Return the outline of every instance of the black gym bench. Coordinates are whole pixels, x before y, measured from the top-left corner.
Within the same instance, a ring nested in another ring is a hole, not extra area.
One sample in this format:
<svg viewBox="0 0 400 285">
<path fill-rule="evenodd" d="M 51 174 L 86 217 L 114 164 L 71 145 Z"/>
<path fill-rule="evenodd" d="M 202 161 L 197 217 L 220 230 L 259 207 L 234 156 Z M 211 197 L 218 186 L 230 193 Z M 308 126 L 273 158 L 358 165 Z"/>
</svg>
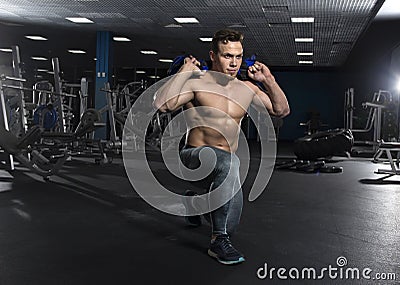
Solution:
<svg viewBox="0 0 400 285">
<path fill-rule="evenodd" d="M 53 158 L 58 159 L 54 164 L 39 152 L 31 147 L 33 144 L 41 138 L 43 131 L 39 126 L 34 126 L 23 136 L 19 138 L 0 124 L 0 147 L 4 149 L 6 153 L 13 156 L 16 159 L 22 164 L 27 167 L 35 173 L 43 177 L 44 180 L 48 180 L 50 176 L 56 174 L 64 164 L 68 157 L 67 153 Z"/>
</svg>

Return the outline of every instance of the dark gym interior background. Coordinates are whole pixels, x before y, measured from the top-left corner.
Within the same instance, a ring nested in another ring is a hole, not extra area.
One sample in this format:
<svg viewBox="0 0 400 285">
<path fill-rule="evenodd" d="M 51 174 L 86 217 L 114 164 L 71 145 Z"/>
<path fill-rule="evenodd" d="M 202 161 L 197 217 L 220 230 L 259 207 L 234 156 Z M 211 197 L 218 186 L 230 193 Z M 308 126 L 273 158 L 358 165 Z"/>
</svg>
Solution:
<svg viewBox="0 0 400 285">
<path fill-rule="evenodd" d="M 235 2 L 193 1 L 117 1 L 111 5 L 106 1 L 73 1 L 67 4 L 61 1 L 51 2 L 22 1 L 11 4 L 3 3 L 1 18 L 2 47 L 19 46 L 26 77 L 34 82 L 52 76 L 36 70 L 44 69 L 51 70 L 50 58 L 58 56 L 63 77 L 67 82 L 76 82 L 83 76 L 95 81 L 96 31 L 111 31 L 112 35 L 128 37 L 131 42 L 112 42 L 112 83 L 125 83 L 140 78 L 134 69 L 148 69 L 146 80 L 153 81 L 148 76 L 157 73 L 161 77 L 165 76 L 170 63 L 162 63 L 159 59 L 172 59 L 179 55 L 190 53 L 202 59 L 207 59 L 209 43 L 200 41 L 198 37 L 210 37 L 216 29 L 226 26 L 236 27 L 245 33 L 245 58 L 257 53 L 257 59 L 266 63 L 274 73 L 286 92 L 293 110 L 291 116 L 285 120 L 285 128 L 282 128 L 281 139 L 291 140 L 301 136 L 304 130 L 298 126 L 298 122 L 306 120 L 307 111 L 318 110 L 323 121 L 331 128 L 343 126 L 344 89 L 354 87 L 360 104 L 370 98 L 374 92 L 380 89 L 396 91 L 399 70 L 398 63 L 398 17 L 390 3 L 375 17 L 384 1 L 311 1 L 239 1 Z M 186 15 L 198 16 L 200 24 L 182 24 L 180 28 L 173 26 L 179 24 L 172 18 Z M 311 14 L 316 18 L 314 23 L 301 23 L 297 25 L 290 23 L 290 16 Z M 86 17 L 94 21 L 94 24 L 78 24 L 67 21 L 65 17 Z M 315 37 L 314 43 L 294 43 L 294 37 Z M 47 41 L 34 41 L 24 37 L 29 34 L 46 36 Z M 11 57 L 2 51 L 0 65 L 10 65 Z M 84 49 L 86 54 L 70 54 L 67 49 Z M 145 49 L 158 51 L 157 55 L 144 55 L 139 52 Z M 313 56 L 296 56 L 298 51 L 312 51 Z M 45 62 L 32 60 L 31 56 L 41 56 L 49 59 Z M 312 60 L 313 64 L 299 64 L 298 60 Z"/>
<path fill-rule="evenodd" d="M 375 180 L 378 165 L 371 162 L 373 154 L 354 159 L 344 156 L 341 174 L 309 174 L 287 171 L 275 171 L 266 192 L 253 204 L 246 201 L 241 232 L 237 237 L 249 259 L 242 267 L 223 267 L 206 256 L 208 228 L 190 229 L 179 218 L 158 212 L 138 197 L 127 179 L 121 157 L 116 156 L 112 164 L 99 165 L 89 160 L 68 160 L 58 174 L 45 181 L 22 165 L 2 176 L 4 193 L 0 193 L 0 284 L 251 284 L 296 282 L 300 284 L 400 284 L 400 191 L 398 174 L 387 181 Z M 345 91 L 354 87 L 354 112 L 358 114 L 356 128 L 363 128 L 369 111 L 361 105 L 372 100 L 374 93 L 383 90 L 389 91 L 399 107 L 400 81 L 400 0 L 127 0 L 0 0 L 0 74 L 8 75 L 12 69 L 11 46 L 19 46 L 24 87 L 31 87 L 37 81 L 53 80 L 51 58 L 59 58 L 62 82 L 78 83 L 83 76 L 89 81 L 88 106 L 93 108 L 104 95 L 96 89 L 99 31 L 130 39 L 124 43 L 110 40 L 108 81 L 113 88 L 135 81 L 145 80 L 149 86 L 166 77 L 171 60 L 180 55 L 192 54 L 201 59 L 208 60 L 209 42 L 200 41 L 200 37 L 212 37 L 213 32 L 225 26 L 244 32 L 245 59 L 254 54 L 270 68 L 289 100 L 291 114 L 284 119 L 279 129 L 277 159 L 294 158 L 292 142 L 306 134 L 307 128 L 300 124 L 308 121 L 310 112 L 320 113 L 321 130 L 345 128 Z M 352 266 L 369 267 L 382 273 L 396 273 L 396 280 L 346 280 L 342 278 L 317 280 L 260 280 L 256 271 L 267 261 L 274 267 L 321 267 L 336 263 L 338 256 L 345 256 Z M 175 17 L 195 17 L 199 23 L 177 23 Z M 85 17 L 93 23 L 72 23 L 66 17 Z M 290 20 L 294 17 L 314 17 L 313 22 L 297 23 Z M 397 136 L 391 138 L 392 142 L 399 142 L 399 119 L 397 110 Z M 42 41 L 27 39 L 27 34 L 45 37 Z M 295 38 L 313 38 L 313 42 L 295 42 Z M 83 54 L 70 54 L 69 49 L 84 50 Z M 143 50 L 153 50 L 158 54 L 142 54 Z M 251 178 L 247 178 L 244 189 L 251 186 Z M 29 91 L 24 91 L 27 101 L 32 99 Z M 313 55 L 296 55 L 300 51 Z M 43 56 L 44 60 L 35 60 L 31 58 Z M 157 156 L 153 164 L 159 163 Z"/>
</svg>

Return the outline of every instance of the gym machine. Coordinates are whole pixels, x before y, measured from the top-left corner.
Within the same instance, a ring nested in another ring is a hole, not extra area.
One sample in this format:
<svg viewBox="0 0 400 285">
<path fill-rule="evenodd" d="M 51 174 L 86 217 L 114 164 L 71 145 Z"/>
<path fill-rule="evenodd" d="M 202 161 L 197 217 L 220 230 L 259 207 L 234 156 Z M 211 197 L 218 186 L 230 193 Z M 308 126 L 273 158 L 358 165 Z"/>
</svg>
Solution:
<svg viewBox="0 0 400 285">
<path fill-rule="evenodd" d="M 33 119 L 34 123 L 39 125 L 49 131 L 53 131 L 65 133 L 73 132 L 72 131 L 74 127 L 73 120 L 79 113 L 74 114 L 74 99 L 76 102 L 81 95 L 81 91 L 77 87 L 81 88 L 81 84 L 77 84 L 63 83 L 60 76 L 60 70 L 58 58 L 52 58 L 53 71 L 54 75 L 54 84 L 46 81 L 37 82 L 33 87 L 33 104 L 36 104 L 36 108 Z M 78 90 L 80 93 L 76 94 Z"/>
<path fill-rule="evenodd" d="M 13 47 L 13 76 L 2 75 L 0 80 L 1 104 L 0 113 L 1 117 L 0 124 L 0 145 L 5 156 L 5 163 L 8 170 L 14 170 L 14 158 L 34 172 L 40 175 L 46 180 L 60 169 L 73 152 L 74 146 L 79 145 L 77 141 L 97 127 L 102 126 L 91 112 L 83 111 L 81 120 L 74 132 L 72 132 L 72 127 L 73 110 L 72 101 L 77 95 L 63 92 L 65 88 L 76 89 L 75 85 L 62 84 L 60 76 L 58 58 L 52 58 L 55 84 L 44 81 L 38 82 L 31 88 L 27 88 L 22 85 L 27 82 L 22 77 L 21 65 L 18 47 Z M 79 93 L 84 102 L 87 97 L 87 80 L 82 78 Z M 32 103 L 25 103 L 24 91 L 32 91 Z M 29 122 L 29 111 L 33 111 L 33 117 Z"/>
<path fill-rule="evenodd" d="M 397 126 L 398 118 L 398 107 L 399 103 L 392 95 L 389 91 L 380 90 L 374 94 L 371 102 L 365 102 L 361 104 L 364 109 L 369 109 L 367 120 L 364 128 L 360 129 L 354 128 L 354 88 L 348 88 L 345 93 L 345 106 L 344 119 L 345 129 L 350 129 L 355 134 L 370 134 L 372 131 L 372 139 L 364 141 L 355 141 L 355 145 L 365 145 L 369 147 L 369 149 L 362 151 L 358 151 L 358 153 L 365 152 L 369 153 L 372 155 L 378 151 L 379 144 L 382 140 L 387 141 L 396 141 L 398 138 L 398 130 Z"/>
<path fill-rule="evenodd" d="M 102 88 L 101 91 L 105 92 L 107 100 L 106 99 L 107 104 L 97 111 L 100 115 L 107 112 L 108 116 L 109 128 L 109 139 L 107 142 L 107 147 L 110 149 L 114 149 L 118 152 L 122 145 L 120 137 L 126 121 L 128 115 L 133 103 L 138 99 L 140 94 L 147 88 L 147 82 L 143 80 L 139 81 L 131 82 L 123 86 L 121 90 L 117 87 L 116 89 L 112 90 L 109 83 L 105 84 L 105 88 Z M 139 116 L 134 119 L 139 119 L 143 116 Z M 133 130 L 132 132 L 133 136 L 135 136 Z"/>
<path fill-rule="evenodd" d="M 15 170 L 14 159 L 15 158 L 23 165 L 31 170 L 35 173 L 43 177 L 43 179 L 48 180 L 50 176 L 56 174 L 64 164 L 68 157 L 66 153 L 64 153 L 58 156 L 54 156 L 49 159 L 44 156 L 34 147 L 36 142 L 40 140 L 42 133 L 42 129 L 37 126 L 32 127 L 29 131 L 19 137 L 9 129 L 9 114 L 6 107 L 7 103 L 6 97 L 4 91 L 8 89 L 18 90 L 22 92 L 24 90 L 22 84 L 25 80 L 21 78 L 2 76 L 0 82 L 0 146 L 3 150 L 6 160 L 5 162 L 7 170 Z M 4 81 L 17 83 L 15 84 L 3 84 Z M 56 162 L 52 163 L 51 159 L 55 160 Z"/>
</svg>

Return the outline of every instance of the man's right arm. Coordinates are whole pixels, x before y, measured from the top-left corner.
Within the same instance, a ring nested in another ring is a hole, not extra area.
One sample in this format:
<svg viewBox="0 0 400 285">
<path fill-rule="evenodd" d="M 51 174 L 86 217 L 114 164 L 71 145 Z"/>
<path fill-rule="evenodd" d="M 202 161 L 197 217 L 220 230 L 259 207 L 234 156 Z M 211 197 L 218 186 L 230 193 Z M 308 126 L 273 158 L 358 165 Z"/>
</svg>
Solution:
<svg viewBox="0 0 400 285">
<path fill-rule="evenodd" d="M 193 57 L 186 57 L 183 65 L 178 72 L 169 80 L 156 92 L 154 101 L 153 106 L 158 109 L 162 112 L 172 111 L 176 110 L 187 103 L 191 101 L 194 97 L 194 93 L 187 82 L 188 82 L 188 79 L 192 77 L 193 71 L 201 72 L 197 65 L 198 61 Z"/>
</svg>

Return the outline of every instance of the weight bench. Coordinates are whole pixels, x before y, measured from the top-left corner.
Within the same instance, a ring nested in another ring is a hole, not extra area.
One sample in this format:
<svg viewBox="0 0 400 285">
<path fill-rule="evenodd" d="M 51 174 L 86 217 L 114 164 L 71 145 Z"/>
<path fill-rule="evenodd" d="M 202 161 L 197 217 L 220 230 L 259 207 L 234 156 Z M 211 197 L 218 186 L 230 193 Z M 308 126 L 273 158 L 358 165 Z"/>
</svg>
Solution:
<svg viewBox="0 0 400 285">
<path fill-rule="evenodd" d="M 379 169 L 374 173 L 379 174 L 387 174 L 390 176 L 388 177 L 395 175 L 400 175 L 400 142 L 379 142 L 379 147 L 373 159 L 375 162 L 379 160 L 379 157 L 385 152 L 390 164 L 391 168 L 392 169 Z M 397 152 L 396 161 L 394 160 L 391 151 Z"/>
<path fill-rule="evenodd" d="M 107 126 L 106 125 L 105 123 L 100 123 L 94 122 L 89 124 L 83 125 L 79 124 L 75 131 L 73 133 L 55 132 L 43 132 L 41 136 L 42 138 L 49 139 L 58 140 L 64 143 L 71 142 L 75 141 L 94 131 L 98 128 L 103 127 Z"/>
<path fill-rule="evenodd" d="M 69 156 L 65 153 L 57 158 L 56 164 L 49 163 L 51 162 L 39 152 L 31 148 L 30 146 L 40 139 L 42 134 L 42 129 L 38 126 L 33 127 L 23 136 L 19 138 L 9 131 L 0 125 L 0 145 L 6 152 L 14 157 L 22 164 L 27 167 L 35 173 L 43 177 L 44 180 L 48 180 L 50 176 L 56 174 L 61 168 Z"/>
<path fill-rule="evenodd" d="M 96 110 L 88 109 L 85 116 L 84 114 L 74 132 L 67 133 L 61 132 L 43 132 L 40 138 L 50 141 L 54 143 L 65 145 L 77 142 L 81 147 L 94 146 L 98 147 L 100 155 L 100 159 L 96 158 L 96 163 L 108 162 L 108 163 L 112 162 L 110 158 L 108 158 L 103 146 L 102 141 L 99 139 L 87 138 L 87 135 L 90 134 L 97 129 L 107 125 L 104 123 L 100 122 L 100 117 Z M 76 146 L 73 146 L 69 153 L 71 156 L 80 155 L 83 153 L 80 151 L 75 151 Z"/>
</svg>

